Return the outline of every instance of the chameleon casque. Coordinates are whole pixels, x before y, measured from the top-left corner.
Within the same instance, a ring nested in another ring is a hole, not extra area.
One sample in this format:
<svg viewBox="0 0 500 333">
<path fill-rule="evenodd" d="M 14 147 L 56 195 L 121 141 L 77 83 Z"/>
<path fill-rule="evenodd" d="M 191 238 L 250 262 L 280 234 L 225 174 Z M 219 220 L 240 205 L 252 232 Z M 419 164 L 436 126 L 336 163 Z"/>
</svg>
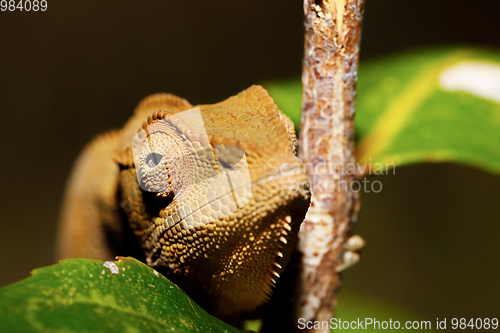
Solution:
<svg viewBox="0 0 500 333">
<path fill-rule="evenodd" d="M 304 164 L 295 156 L 296 140 L 293 124 L 277 107 L 265 89 L 259 86 L 253 86 L 218 104 L 198 106 L 208 141 L 204 144 L 191 127 L 187 118 L 173 121 L 175 115 L 194 108 L 188 101 L 170 94 L 156 94 L 143 99 L 123 129 L 106 133 L 93 140 L 84 150 L 77 161 L 67 186 L 61 217 L 59 236 L 59 258 L 72 257 L 84 257 L 110 260 L 117 255 L 132 255 L 158 270 L 182 288 L 209 312 L 222 319 L 231 318 L 253 310 L 268 299 L 294 248 L 300 225 L 310 205 L 309 179 Z M 232 208 L 222 200 L 223 194 L 210 190 L 216 176 L 237 169 L 235 165 L 244 155 L 250 180 L 242 186 L 232 183 L 232 188 L 224 198 L 234 199 L 242 188 L 250 191 L 244 201 Z M 137 155 L 132 143 L 141 131 L 148 144 L 138 148 Z M 195 150 L 195 155 L 184 154 L 186 147 Z M 212 167 L 208 175 L 201 177 L 208 165 Z"/>
</svg>

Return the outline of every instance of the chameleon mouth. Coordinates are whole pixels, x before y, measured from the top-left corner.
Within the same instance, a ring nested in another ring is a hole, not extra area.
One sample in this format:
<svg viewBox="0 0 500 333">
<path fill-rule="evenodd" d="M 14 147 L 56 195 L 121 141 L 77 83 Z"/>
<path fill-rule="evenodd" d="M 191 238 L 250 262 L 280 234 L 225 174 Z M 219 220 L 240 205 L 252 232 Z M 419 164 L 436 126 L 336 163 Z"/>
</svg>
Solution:
<svg viewBox="0 0 500 333">
<path fill-rule="evenodd" d="M 151 192 L 143 191 L 144 201 L 148 203 L 145 207 L 146 212 L 149 216 L 156 217 L 160 215 L 160 212 L 170 205 L 172 203 L 174 196 L 164 197 L 166 196 L 158 196 L 157 193 Z"/>
</svg>

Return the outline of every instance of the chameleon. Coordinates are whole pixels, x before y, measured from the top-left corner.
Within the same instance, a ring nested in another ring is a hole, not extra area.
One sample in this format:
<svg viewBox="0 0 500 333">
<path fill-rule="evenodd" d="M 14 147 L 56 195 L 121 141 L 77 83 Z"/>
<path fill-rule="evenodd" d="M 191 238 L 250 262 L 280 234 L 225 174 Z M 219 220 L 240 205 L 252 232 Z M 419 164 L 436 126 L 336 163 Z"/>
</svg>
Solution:
<svg viewBox="0 0 500 333">
<path fill-rule="evenodd" d="M 268 300 L 293 251 L 301 224 L 310 204 L 311 191 L 306 167 L 296 156 L 297 139 L 292 121 L 281 112 L 263 87 L 252 86 L 240 93 L 217 104 L 194 106 L 184 99 L 167 93 L 153 94 L 140 102 L 133 115 L 123 128 L 102 134 L 89 143 L 77 159 L 67 184 L 61 212 L 58 240 L 58 258 L 82 257 L 109 260 L 118 255 L 130 255 L 142 260 L 168 277 L 210 313 L 222 319 L 235 318 L 255 309 Z M 227 179 L 228 172 L 233 172 L 230 191 L 220 194 L 213 190 L 219 179 Z M 202 135 L 193 126 L 192 116 L 197 113 L 201 117 Z"/>
</svg>

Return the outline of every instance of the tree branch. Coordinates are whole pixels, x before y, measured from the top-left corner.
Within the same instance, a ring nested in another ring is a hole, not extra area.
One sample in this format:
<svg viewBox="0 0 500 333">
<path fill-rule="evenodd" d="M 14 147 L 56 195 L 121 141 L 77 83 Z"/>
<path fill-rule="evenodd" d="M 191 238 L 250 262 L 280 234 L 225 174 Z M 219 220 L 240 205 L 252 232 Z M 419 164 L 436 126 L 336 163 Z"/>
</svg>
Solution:
<svg viewBox="0 0 500 333">
<path fill-rule="evenodd" d="M 296 319 L 327 321 L 332 317 L 341 280 L 337 269 L 342 262 L 345 243 L 351 234 L 359 208 L 359 195 L 351 186 L 354 179 L 354 117 L 359 48 L 364 0 L 304 0 L 305 22 L 305 50 L 303 68 L 302 116 L 300 130 L 299 156 L 309 169 L 313 194 L 311 206 L 299 234 L 298 250 L 302 256 Z M 328 329 L 316 331 L 328 332 Z"/>
</svg>

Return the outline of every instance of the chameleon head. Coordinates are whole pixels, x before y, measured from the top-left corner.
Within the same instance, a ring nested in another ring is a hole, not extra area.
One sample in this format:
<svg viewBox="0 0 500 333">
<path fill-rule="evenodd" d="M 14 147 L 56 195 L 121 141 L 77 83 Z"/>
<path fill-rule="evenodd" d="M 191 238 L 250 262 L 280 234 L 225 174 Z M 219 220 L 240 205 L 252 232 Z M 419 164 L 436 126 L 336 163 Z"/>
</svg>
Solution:
<svg viewBox="0 0 500 333">
<path fill-rule="evenodd" d="M 248 132 L 248 124 L 230 123 L 244 114 L 234 106 L 234 99 L 242 98 L 241 94 L 218 104 L 181 112 L 158 111 L 150 116 L 134 139 L 132 146 L 134 164 L 121 169 L 122 206 L 132 227 L 142 246 L 148 264 L 162 271 L 210 312 L 221 318 L 228 318 L 254 309 L 268 299 L 280 274 L 290 257 L 297 239 L 297 234 L 310 202 L 309 180 L 305 167 L 293 153 L 294 133 L 289 120 L 279 112 L 273 102 L 255 110 L 255 102 L 250 100 L 246 119 L 253 124 L 261 123 L 270 130 L 261 132 L 267 139 Z M 261 93 L 262 88 L 252 87 L 243 93 Z"/>
</svg>

